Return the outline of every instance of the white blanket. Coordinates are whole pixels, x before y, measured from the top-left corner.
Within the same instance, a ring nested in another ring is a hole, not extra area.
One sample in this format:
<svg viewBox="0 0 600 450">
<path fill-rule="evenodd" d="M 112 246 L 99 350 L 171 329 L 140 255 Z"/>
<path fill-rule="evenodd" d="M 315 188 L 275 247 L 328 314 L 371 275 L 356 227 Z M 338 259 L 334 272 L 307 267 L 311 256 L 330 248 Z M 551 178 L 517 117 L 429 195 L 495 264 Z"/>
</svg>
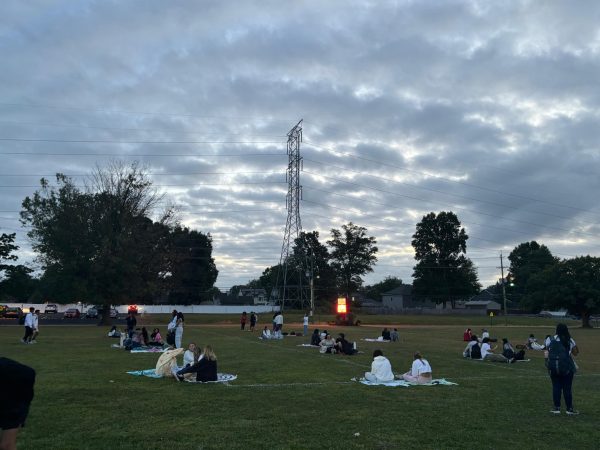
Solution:
<svg viewBox="0 0 600 450">
<path fill-rule="evenodd" d="M 389 340 L 385 340 L 381 337 L 379 338 L 374 339 L 372 338 L 366 338 L 362 339 L 363 341 L 374 342 L 392 342 Z"/>
</svg>

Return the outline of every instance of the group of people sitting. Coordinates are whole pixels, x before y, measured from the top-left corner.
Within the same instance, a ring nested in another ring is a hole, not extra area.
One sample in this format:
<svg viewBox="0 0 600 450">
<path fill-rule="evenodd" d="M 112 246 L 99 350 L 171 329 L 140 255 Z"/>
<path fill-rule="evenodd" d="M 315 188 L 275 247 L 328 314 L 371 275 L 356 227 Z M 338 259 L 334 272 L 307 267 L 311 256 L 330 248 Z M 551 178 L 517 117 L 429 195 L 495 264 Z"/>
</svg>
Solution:
<svg viewBox="0 0 600 450">
<path fill-rule="evenodd" d="M 201 353 L 200 348 L 194 343 L 190 343 L 183 356 L 183 367 L 180 369 L 173 369 L 173 375 L 177 381 L 182 381 L 196 374 L 196 381 L 202 382 L 217 381 L 217 358 L 211 346 L 207 344 Z"/>
<path fill-rule="evenodd" d="M 370 372 L 366 372 L 364 376 L 366 380 L 373 382 L 388 382 L 393 381 L 395 377 L 392 368 L 390 361 L 384 356 L 382 351 L 378 349 L 373 352 L 373 359 Z M 420 352 L 415 352 L 413 362 L 410 370 L 403 374 L 401 378 L 406 381 L 419 384 L 426 384 L 432 382 L 432 370 L 431 366 L 427 360 L 423 358 Z"/>
<path fill-rule="evenodd" d="M 154 328 L 153 332 L 149 335 L 145 327 L 137 328 L 131 333 L 131 338 L 126 331 L 118 331 L 117 327 L 114 325 L 108 333 L 108 337 L 120 338 L 120 346 L 128 350 L 143 347 L 163 347 L 164 345 L 160 332 L 158 328 Z"/>
<path fill-rule="evenodd" d="M 381 340 L 395 342 L 399 341 L 399 334 L 397 328 L 395 328 L 391 331 L 390 331 L 386 328 L 384 328 L 381 335 Z"/>
<path fill-rule="evenodd" d="M 494 362 L 510 363 L 526 359 L 525 358 L 525 350 L 523 349 L 516 351 L 506 337 L 502 339 L 502 353 L 493 353 L 497 348 L 497 346 L 492 347 L 491 342 L 489 337 L 485 337 L 480 341 L 476 335 L 472 335 L 463 352 L 463 357 L 468 358 Z"/>
<path fill-rule="evenodd" d="M 338 337 L 335 339 L 324 329 L 322 333 L 317 329 L 315 329 L 311 338 L 311 345 L 319 347 L 321 353 L 352 355 L 357 352 L 355 343 L 348 341 L 345 337 L 345 333 L 339 333 Z"/>
</svg>

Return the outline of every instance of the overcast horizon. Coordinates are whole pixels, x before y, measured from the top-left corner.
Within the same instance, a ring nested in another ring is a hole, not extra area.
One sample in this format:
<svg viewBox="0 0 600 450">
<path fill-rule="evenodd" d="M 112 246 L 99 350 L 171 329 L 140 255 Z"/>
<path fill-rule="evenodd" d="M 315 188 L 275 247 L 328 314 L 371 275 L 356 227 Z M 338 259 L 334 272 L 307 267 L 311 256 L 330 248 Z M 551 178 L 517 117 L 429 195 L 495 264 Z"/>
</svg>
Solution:
<svg viewBox="0 0 600 450">
<path fill-rule="evenodd" d="M 223 290 L 259 277 L 265 268 L 278 263 L 286 220 L 286 133 L 303 118 L 301 219 L 304 231 L 318 231 L 323 244 L 330 238 L 330 230 L 352 221 L 377 239 L 379 261 L 364 283 L 369 285 L 394 275 L 411 284 L 414 261 L 411 239 L 422 216 L 430 212 L 454 211 L 468 233 L 467 256 L 473 260 L 484 288 L 499 279 L 500 252 L 507 256 L 516 245 L 533 240 L 545 245 L 559 258 L 600 254 L 599 104 L 600 2 L 571 3 L 558 1 L 304 2 L 82 1 L 8 1 L 3 3 L 0 18 L 0 54 L 4 63 L 0 78 L 0 233 L 17 233 L 19 263 L 32 263 L 34 256 L 18 218 L 22 200 L 38 188 L 40 178 L 64 172 L 81 184 L 85 175 L 113 160 L 144 164 L 167 203 L 177 204 L 182 225 L 213 235 L 213 253 L 219 273 L 216 286 Z"/>
</svg>

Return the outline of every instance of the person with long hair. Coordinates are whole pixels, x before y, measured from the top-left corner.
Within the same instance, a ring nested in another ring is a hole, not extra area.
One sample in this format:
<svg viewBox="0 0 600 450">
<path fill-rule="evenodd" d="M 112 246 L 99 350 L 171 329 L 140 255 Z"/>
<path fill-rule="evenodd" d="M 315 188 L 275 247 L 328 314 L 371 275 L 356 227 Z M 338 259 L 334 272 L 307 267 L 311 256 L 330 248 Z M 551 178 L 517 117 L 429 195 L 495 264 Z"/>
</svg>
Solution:
<svg viewBox="0 0 600 450">
<path fill-rule="evenodd" d="M 184 317 L 182 312 L 178 312 L 177 315 L 175 331 L 175 347 L 178 348 L 182 348 L 182 341 L 184 322 Z"/>
<path fill-rule="evenodd" d="M 218 377 L 217 372 L 217 358 L 211 346 L 210 345 L 206 345 L 200 358 L 196 363 L 191 366 L 183 368 L 176 373 L 176 378 L 179 382 L 184 380 L 184 375 L 188 373 L 196 373 L 196 381 L 200 382 L 217 381 Z"/>
<path fill-rule="evenodd" d="M 551 340 L 545 352 L 546 362 L 551 380 L 552 384 L 553 402 L 553 408 L 550 412 L 554 414 L 560 414 L 561 410 L 561 396 L 564 396 L 567 415 L 576 415 L 579 413 L 573 409 L 572 386 L 573 380 L 576 370 L 576 365 L 572 357 L 579 353 L 577 346 L 570 334 L 567 325 L 559 323 L 556 328 L 556 334 Z"/>
<path fill-rule="evenodd" d="M 422 357 L 421 353 L 417 351 L 414 355 L 414 358 L 411 369 L 410 371 L 403 374 L 403 379 L 406 381 L 415 383 L 420 384 L 426 384 L 432 382 L 432 370 L 430 365 L 428 361 Z"/>
</svg>

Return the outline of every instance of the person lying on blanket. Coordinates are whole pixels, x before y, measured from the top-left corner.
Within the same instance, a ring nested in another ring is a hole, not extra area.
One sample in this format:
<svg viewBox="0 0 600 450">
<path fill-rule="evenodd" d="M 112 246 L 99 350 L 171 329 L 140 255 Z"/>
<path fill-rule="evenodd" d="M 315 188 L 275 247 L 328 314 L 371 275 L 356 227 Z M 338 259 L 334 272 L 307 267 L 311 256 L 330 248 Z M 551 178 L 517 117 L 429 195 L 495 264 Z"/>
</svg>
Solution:
<svg viewBox="0 0 600 450">
<path fill-rule="evenodd" d="M 534 334 L 530 334 L 527 345 L 528 348 L 534 350 L 540 350 L 540 351 L 545 349 L 545 346 L 538 343 L 536 338 L 535 338 Z"/>
<path fill-rule="evenodd" d="M 206 345 L 200 359 L 194 364 L 188 367 L 186 367 L 176 372 L 176 378 L 179 382 L 184 380 L 184 375 L 190 373 L 196 373 L 196 381 L 200 382 L 217 381 L 217 358 L 211 346 L 210 345 Z"/>
<path fill-rule="evenodd" d="M 372 382 L 388 382 L 394 380 L 394 375 L 392 371 L 391 363 L 387 358 L 383 356 L 383 352 L 378 349 L 373 352 L 373 359 L 371 367 L 371 371 L 365 373 L 365 379 Z"/>
<path fill-rule="evenodd" d="M 403 374 L 402 378 L 406 381 L 415 383 L 420 384 L 426 384 L 432 382 L 432 370 L 430 365 L 427 360 L 423 358 L 419 351 L 414 354 L 414 360 L 410 371 Z"/>
</svg>

